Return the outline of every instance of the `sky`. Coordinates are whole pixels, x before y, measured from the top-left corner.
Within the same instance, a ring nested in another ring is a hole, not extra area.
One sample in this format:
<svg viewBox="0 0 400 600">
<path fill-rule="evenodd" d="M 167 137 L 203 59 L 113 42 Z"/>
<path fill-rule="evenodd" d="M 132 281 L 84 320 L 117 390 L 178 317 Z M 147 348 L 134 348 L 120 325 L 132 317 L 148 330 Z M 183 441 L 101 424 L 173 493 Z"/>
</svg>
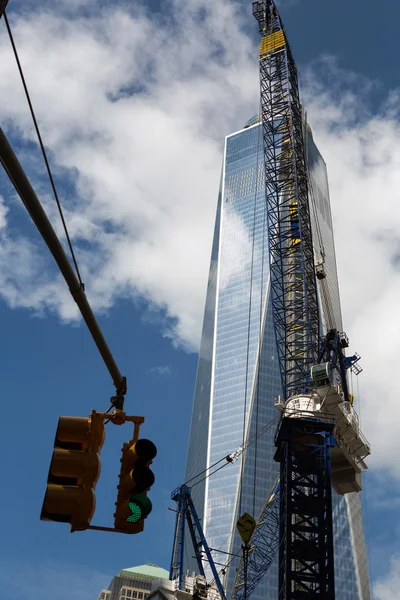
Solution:
<svg viewBox="0 0 400 600">
<path fill-rule="evenodd" d="M 224 136 L 240 128 L 258 109 L 258 27 L 251 13 L 251 3 L 222 0 L 171 0 L 167 3 L 72 0 L 9 0 L 8 13 L 86 290 L 121 372 L 128 377 L 127 412 L 145 416 L 142 434 L 155 442 L 159 452 L 154 464 L 156 482 L 150 494 L 154 508 L 140 537 L 90 531 L 70 534 L 67 525 L 40 522 L 39 518 L 58 417 L 64 415 L 87 416 L 92 409 L 105 410 L 114 391 L 111 380 L 51 258 L 4 173 L 0 173 L 0 270 L 1 376 L 4 404 L 1 428 L 3 491 L 0 498 L 0 524 L 3 540 L 0 550 L 0 587 L 4 599 L 92 600 L 121 568 L 151 562 L 169 569 L 174 523 L 170 494 L 183 480 L 197 357 L 221 166 Z M 363 493 L 367 545 L 375 600 L 400 599 L 400 464 L 397 459 L 397 354 L 400 325 L 400 212 L 397 206 L 400 188 L 399 35 L 400 6 L 395 0 L 361 1 L 281 0 L 279 5 L 300 74 L 301 91 L 316 142 L 328 166 L 344 324 L 353 350 L 361 354 L 364 371 L 354 384 L 363 429 L 373 448 Z M 64 237 L 3 21 L 0 25 L 0 121 L 65 246 Z M 108 426 L 93 525 L 112 525 L 121 445 L 131 437 L 130 427 Z"/>
</svg>

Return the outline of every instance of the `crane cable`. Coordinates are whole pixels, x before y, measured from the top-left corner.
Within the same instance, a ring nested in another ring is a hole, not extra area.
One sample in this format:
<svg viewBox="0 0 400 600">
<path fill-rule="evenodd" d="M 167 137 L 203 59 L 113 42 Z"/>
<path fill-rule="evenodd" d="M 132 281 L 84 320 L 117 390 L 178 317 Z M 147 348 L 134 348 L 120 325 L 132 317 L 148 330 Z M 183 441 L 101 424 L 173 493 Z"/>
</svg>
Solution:
<svg viewBox="0 0 400 600">
<path fill-rule="evenodd" d="M 319 215 L 319 211 L 317 206 L 315 190 L 315 186 L 318 186 L 315 180 L 313 185 L 313 179 L 310 175 L 308 161 L 308 140 L 307 133 L 305 133 L 305 147 L 306 145 L 305 158 L 307 167 L 309 184 L 308 186 L 310 202 L 309 203 L 314 216 L 315 230 L 317 235 L 319 250 L 323 265 L 325 262 L 325 251 Z M 325 278 L 320 281 L 320 288 L 326 315 L 324 315 L 327 321 L 328 328 L 331 329 L 335 327 L 335 322 L 331 298 L 328 286 L 326 286 Z"/>
<path fill-rule="evenodd" d="M 211 473 L 210 473 L 204 477 L 200 480 L 195 482 L 191 487 L 192 488 L 201 483 L 216 473 L 229 464 L 231 464 L 228 462 L 226 462 L 223 464 L 214 471 Z M 224 460 L 223 458 L 222 460 Z"/>
<path fill-rule="evenodd" d="M 253 299 L 253 282 L 254 268 L 255 246 L 255 240 L 257 213 L 257 201 L 259 166 L 260 144 L 262 125 L 262 120 L 258 126 L 257 139 L 257 147 L 255 177 L 254 206 L 253 215 L 252 238 L 251 264 L 250 277 L 249 301 L 246 358 L 245 391 L 243 418 L 243 448 L 245 443 L 247 412 L 249 373 L 250 342 Z M 263 247 L 261 263 L 262 263 L 262 272 L 260 286 L 260 325 L 258 353 L 256 357 L 259 361 L 261 352 L 262 304 L 263 294 L 264 262 L 265 226 L 263 229 Z M 239 480 L 239 515 L 242 511 L 243 477 L 245 457 L 244 451 L 242 456 Z M 255 512 L 255 499 L 256 487 L 257 465 L 257 444 L 256 442 L 255 453 L 254 472 L 253 495 L 253 512 Z M 260 373 L 259 364 L 255 363 L 255 369 L 257 369 L 256 410 L 256 432 L 258 428 L 258 397 Z M 264 223 L 265 225 L 265 215 L 266 207 L 264 201 Z M 261 101 L 260 99 L 259 110 L 259 115 L 261 115 Z"/>
<path fill-rule="evenodd" d="M 279 416 L 273 419 L 262 428 L 259 432 L 255 433 L 252 437 L 248 439 L 245 445 L 242 449 L 242 453 L 250 445 L 259 438 L 262 434 L 279 420 Z M 214 471 L 215 472 L 210 473 L 202 479 L 191 486 L 192 487 L 200 483 L 209 477 L 210 477 L 223 468 L 232 461 L 227 460 L 224 464 Z M 221 575 L 223 570 L 227 570 L 234 558 L 239 557 L 238 555 L 232 554 L 231 557 L 223 567 L 219 570 L 218 575 Z M 236 526 L 234 525 L 232 529 L 228 535 L 222 543 L 219 549 L 211 549 L 218 553 L 232 534 L 234 531 Z M 215 466 L 222 461 L 227 459 L 229 457 L 224 457 L 212 465 Z M 198 476 L 204 473 L 208 469 L 202 471 Z M 194 477 L 188 481 L 191 481 L 196 478 Z M 211 585 L 214 580 L 212 580 Z M 211 469 L 212 467 L 208 468 Z"/>
<path fill-rule="evenodd" d="M 318 209 L 317 208 L 313 182 L 311 176 L 309 179 L 310 184 L 309 187 L 309 195 L 311 200 L 310 204 L 314 215 L 315 228 L 317 235 L 320 253 L 323 263 L 325 262 L 325 253 Z M 323 302 L 326 313 L 325 317 L 327 321 L 328 330 L 335 327 L 335 322 L 333 308 L 329 290 L 325 278 L 320 281 L 320 288 Z"/>
<path fill-rule="evenodd" d="M 70 237 L 68 231 L 62 209 L 49 163 L 36 117 L 33 107 L 28 89 L 21 64 L 13 36 L 6 12 L 4 11 L 4 19 L 11 44 L 26 97 L 40 146 L 50 182 L 59 212 L 72 258 L 80 286 L 84 289 L 84 285 L 81 278 L 80 273 Z"/>
<path fill-rule="evenodd" d="M 270 427 L 275 424 L 276 424 L 280 417 L 278 416 L 269 421 L 259 432 L 257 432 L 246 441 L 244 445 L 240 446 L 235 452 L 220 459 L 210 466 L 188 480 L 183 484 L 186 485 L 196 479 L 223 461 L 227 461 L 225 463 L 198 481 L 197 481 L 188 487 L 192 488 L 201 483 L 216 473 L 220 470 L 233 462 L 236 457 L 243 454 L 248 447 L 258 440 L 259 437 Z"/>
<path fill-rule="evenodd" d="M 245 380 L 243 419 L 243 424 L 242 445 L 244 446 L 246 432 L 247 410 L 248 387 L 249 373 L 250 338 L 251 324 L 253 292 L 254 257 L 255 251 L 255 234 L 256 214 L 257 206 L 256 197 L 255 197 L 253 213 L 252 240 L 250 277 L 249 298 L 249 303 L 247 329 L 246 363 Z M 245 455 L 242 455 L 239 480 L 239 514 L 241 514 L 243 485 L 243 476 Z"/>
<path fill-rule="evenodd" d="M 316 227 L 316 231 L 321 254 L 323 258 L 325 256 L 323 240 L 320 223 L 319 217 L 314 190 L 314 186 L 313 184 L 312 177 L 309 177 L 309 190 L 310 194 L 311 204 L 314 214 L 314 219 Z"/>
<path fill-rule="evenodd" d="M 255 441 L 257 443 L 258 438 L 268 429 L 273 425 L 276 424 L 280 417 L 277 416 L 264 426 L 260 431 L 256 433 L 248 439 L 244 447 L 242 447 L 242 452 Z M 209 468 L 210 469 L 218 464 L 224 460 L 227 460 L 225 463 L 213 472 L 209 474 L 201 480 L 195 483 L 192 487 L 210 477 L 223 468 L 232 461 L 228 461 L 228 457 L 224 457 L 215 463 Z M 218 572 L 219 576 L 230 567 L 232 561 L 236 558 L 240 558 L 240 556 L 235 554 L 230 554 L 230 558 L 224 566 L 222 566 Z M 225 539 L 220 545 L 219 549 L 209 549 L 217 553 L 221 551 L 221 549 L 229 538 L 233 533 L 236 527 L 236 523 Z M 188 481 L 191 481 L 197 477 L 203 474 L 207 469 L 206 469 Z M 216 579 L 212 579 L 209 585 L 213 585 L 212 584 Z"/>
<path fill-rule="evenodd" d="M 192 481 L 198 477 L 199 477 L 223 461 L 228 459 L 228 457 L 226 456 L 213 463 L 213 464 L 202 471 L 185 482 L 183 485 L 187 485 L 186 486 Z"/>
<path fill-rule="evenodd" d="M 262 255 L 261 278 L 260 284 L 259 333 L 258 354 L 257 352 L 258 364 L 256 365 L 257 371 L 256 404 L 256 415 L 255 430 L 258 431 L 259 419 L 259 406 L 260 384 L 260 364 L 262 352 L 263 340 L 263 309 L 264 273 L 265 251 L 266 210 L 266 198 L 264 198 L 263 207 L 262 238 Z M 258 138 L 257 147 L 256 179 L 255 186 L 255 204 L 258 191 L 258 175 L 260 144 L 260 133 L 263 127 L 262 121 L 261 104 L 261 99 L 260 97 L 259 112 Z M 257 473 L 258 443 L 257 445 L 258 438 L 256 438 L 254 454 L 254 470 L 253 493 L 253 516 L 255 515 L 256 505 L 255 507 L 256 497 Z"/>
<path fill-rule="evenodd" d="M 370 531 L 368 517 L 368 511 L 367 490 L 365 473 L 363 477 L 364 482 L 363 489 L 362 489 L 364 501 L 365 515 L 366 517 L 365 521 L 366 529 L 365 542 L 366 540 L 367 561 L 369 580 L 372 581 L 371 551 L 370 546 Z M 359 384 L 359 377 L 356 378 L 357 384 L 357 390 L 358 406 L 359 418 L 360 428 L 361 426 L 361 404 Z"/>
</svg>

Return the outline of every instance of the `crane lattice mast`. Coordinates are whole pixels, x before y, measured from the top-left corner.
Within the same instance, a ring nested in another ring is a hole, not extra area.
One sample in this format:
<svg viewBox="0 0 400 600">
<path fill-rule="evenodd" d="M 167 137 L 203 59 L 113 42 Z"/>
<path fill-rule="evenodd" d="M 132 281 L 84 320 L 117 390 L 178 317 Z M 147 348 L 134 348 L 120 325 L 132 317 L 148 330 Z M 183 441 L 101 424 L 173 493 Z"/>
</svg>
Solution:
<svg viewBox="0 0 400 600">
<path fill-rule="evenodd" d="M 273 315 L 284 398 L 288 399 L 291 395 L 307 391 L 310 384 L 310 368 L 317 360 L 319 336 L 319 320 L 313 247 L 308 194 L 308 178 L 304 140 L 304 123 L 299 97 L 297 71 L 278 11 L 271 0 L 253 3 L 253 13 L 259 23 L 260 32 L 262 36 L 259 55 L 262 121 L 264 145 L 266 198 L 268 219 L 267 224 L 270 253 L 270 284 Z"/>
</svg>

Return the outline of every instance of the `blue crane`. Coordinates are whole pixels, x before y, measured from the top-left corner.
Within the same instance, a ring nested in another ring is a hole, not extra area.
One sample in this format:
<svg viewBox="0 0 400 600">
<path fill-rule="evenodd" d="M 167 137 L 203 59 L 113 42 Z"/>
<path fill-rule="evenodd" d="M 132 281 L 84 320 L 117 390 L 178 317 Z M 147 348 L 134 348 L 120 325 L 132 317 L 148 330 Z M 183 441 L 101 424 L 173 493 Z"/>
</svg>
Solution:
<svg viewBox="0 0 400 600">
<path fill-rule="evenodd" d="M 205 577 L 205 573 L 203 565 L 203 557 L 204 555 L 210 566 L 216 586 L 222 600 L 226 600 L 225 592 L 221 582 L 209 547 L 204 534 L 201 523 L 191 497 L 190 488 L 186 485 L 182 485 L 172 492 L 171 498 L 176 502 L 178 507 L 177 511 L 174 542 L 170 570 L 170 580 L 177 580 L 179 589 L 182 589 L 184 573 L 183 567 L 184 563 L 185 531 L 187 525 L 191 539 L 200 575 Z"/>
<path fill-rule="evenodd" d="M 326 310 L 329 293 L 324 281 L 325 273 L 315 261 L 310 212 L 310 194 L 305 143 L 305 120 L 299 97 L 297 70 L 279 13 L 273 0 L 253 1 L 253 13 L 259 24 L 261 39 L 259 55 L 262 129 L 263 137 L 270 275 L 270 294 L 283 396 L 277 404 L 281 416 L 275 438 L 275 459 L 280 465 L 279 476 L 255 525 L 251 538 L 245 541 L 243 559 L 239 565 L 231 600 L 247 600 L 278 554 L 278 600 L 304 600 L 315 597 L 331 600 L 335 599 L 332 514 L 332 487 L 339 495 L 361 490 L 361 472 L 366 469 L 364 459 L 370 452 L 369 444 L 361 432 L 348 388 L 346 371 L 351 367 L 359 373 L 358 354 L 346 358 L 347 336 L 333 328 L 322 332 L 317 279 L 321 285 L 321 301 Z M 201 541 L 222 598 L 226 598 L 203 534 Z M 203 574 L 201 554 L 196 537 L 191 534 L 199 569 Z M 174 550 L 177 557 L 184 538 L 177 519 L 178 544 L 176 534 Z M 178 516 L 194 510 L 182 509 L 184 502 L 181 492 L 175 498 L 179 504 Z M 183 569 L 182 551 L 176 567 Z"/>
</svg>

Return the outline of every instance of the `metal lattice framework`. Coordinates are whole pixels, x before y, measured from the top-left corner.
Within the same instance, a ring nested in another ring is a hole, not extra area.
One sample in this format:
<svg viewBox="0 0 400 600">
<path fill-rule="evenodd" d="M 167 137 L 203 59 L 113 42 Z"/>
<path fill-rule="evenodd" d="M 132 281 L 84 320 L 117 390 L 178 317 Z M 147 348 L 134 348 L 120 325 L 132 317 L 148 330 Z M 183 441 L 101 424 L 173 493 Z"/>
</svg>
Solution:
<svg viewBox="0 0 400 600">
<path fill-rule="evenodd" d="M 253 13 L 258 21 L 262 36 L 260 48 L 260 61 L 261 107 L 264 145 L 266 198 L 268 217 L 267 225 L 270 253 L 271 295 L 278 354 L 283 387 L 284 399 L 308 389 L 310 380 L 310 366 L 316 362 L 319 336 L 319 320 L 308 192 L 308 175 L 305 157 L 303 121 L 298 89 L 297 72 L 278 12 L 272 0 L 253 3 Z"/>
<path fill-rule="evenodd" d="M 207 542 L 199 519 L 191 497 L 190 488 L 183 484 L 172 493 L 171 498 L 176 501 L 178 507 L 176 521 L 174 541 L 170 570 L 170 580 L 178 580 L 178 589 L 183 590 L 184 558 L 185 530 L 185 525 L 187 522 L 200 575 L 205 577 L 205 573 L 203 565 L 203 553 L 210 566 L 217 588 L 222 600 L 226 600 L 226 596 L 213 560 L 211 552 Z"/>
<path fill-rule="evenodd" d="M 332 433 L 336 423 L 326 420 L 296 419 L 287 417 L 282 420 L 277 439 L 277 450 L 275 458 L 280 462 L 280 476 L 281 486 L 280 503 L 279 600 L 302 600 L 318 598 L 326 600 L 335 600 L 334 575 L 330 458 L 330 447 L 335 444 Z"/>
<path fill-rule="evenodd" d="M 308 189 L 308 176 L 304 142 L 304 122 L 299 98 L 297 72 L 278 12 L 273 0 L 253 2 L 253 13 L 258 21 L 262 36 L 260 48 L 260 76 L 266 195 L 272 306 L 284 400 L 311 389 L 310 368 L 318 361 L 319 339 L 319 319 Z M 271 564 L 279 546 L 279 600 L 300 600 L 317 596 L 329 600 L 334 600 L 332 520 L 331 497 L 330 452 L 334 423 L 282 418 L 276 440 L 278 448 L 275 458 L 280 462 L 280 481 L 275 488 L 276 498 L 272 505 L 267 502 L 251 541 L 247 561 L 241 561 L 233 594 L 235 600 L 247 600 Z"/>
<path fill-rule="evenodd" d="M 247 565 L 245 565 L 243 559 L 241 559 L 236 576 L 235 583 L 232 591 L 231 600 L 246 600 L 253 592 L 271 565 L 275 557 L 279 547 L 279 529 L 280 525 L 279 510 L 279 478 L 275 483 L 269 496 L 262 510 L 255 530 L 252 536 L 249 547 Z M 245 578 L 247 574 L 247 586 L 245 586 Z"/>
</svg>

